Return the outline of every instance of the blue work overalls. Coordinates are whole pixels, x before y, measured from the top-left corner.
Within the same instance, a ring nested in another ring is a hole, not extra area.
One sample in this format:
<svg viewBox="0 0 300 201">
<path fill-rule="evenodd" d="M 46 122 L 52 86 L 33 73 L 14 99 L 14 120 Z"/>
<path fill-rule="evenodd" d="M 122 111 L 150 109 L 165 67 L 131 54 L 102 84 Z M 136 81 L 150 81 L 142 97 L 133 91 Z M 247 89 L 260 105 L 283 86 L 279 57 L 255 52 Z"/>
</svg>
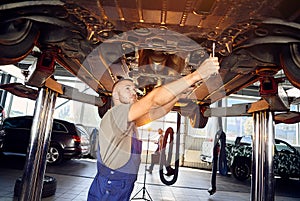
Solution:
<svg viewBox="0 0 300 201">
<path fill-rule="evenodd" d="M 98 151 L 97 174 L 93 181 L 88 194 L 88 201 L 128 201 L 134 187 L 134 183 L 136 180 L 139 167 L 141 161 L 142 141 L 137 139 L 134 134 L 133 138 L 132 136 L 131 155 L 129 161 L 123 166 L 115 170 L 109 168 L 104 165 L 100 155 Z"/>
</svg>

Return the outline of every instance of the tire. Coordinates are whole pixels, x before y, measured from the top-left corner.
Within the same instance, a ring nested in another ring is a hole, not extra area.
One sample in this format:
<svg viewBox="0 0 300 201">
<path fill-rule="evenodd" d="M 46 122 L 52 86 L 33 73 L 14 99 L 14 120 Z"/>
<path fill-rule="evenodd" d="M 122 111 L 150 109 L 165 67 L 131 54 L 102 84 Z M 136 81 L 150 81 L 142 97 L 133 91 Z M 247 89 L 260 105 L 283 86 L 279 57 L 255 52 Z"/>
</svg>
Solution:
<svg viewBox="0 0 300 201">
<path fill-rule="evenodd" d="M 250 176 L 251 170 L 250 163 L 244 160 L 238 160 L 232 165 L 231 170 L 231 171 L 234 177 L 238 180 L 243 181 L 247 180 Z"/>
<path fill-rule="evenodd" d="M 42 193 L 42 198 L 48 197 L 54 195 L 56 191 L 57 185 L 57 180 L 53 177 L 45 175 L 44 177 Z M 21 189 L 22 177 L 20 177 L 16 180 L 14 188 L 14 196 L 18 197 L 20 194 Z"/>
<path fill-rule="evenodd" d="M 0 37 L 3 37 L 3 40 L 1 40 L 0 45 L 0 57 L 6 59 L 2 59 L 0 62 L 1 65 L 6 64 L 14 63 L 21 60 L 27 56 L 31 51 L 33 48 L 35 43 L 38 39 L 39 33 L 37 29 L 34 25 L 30 20 L 24 20 L 20 21 L 17 20 L 13 22 L 3 23 L 2 23 L 0 28 L 2 29 L 3 33 L 3 35 L 0 34 Z M 6 33 L 7 34 L 11 37 L 4 37 Z"/>
<path fill-rule="evenodd" d="M 47 164 L 52 165 L 56 165 L 60 164 L 63 160 L 63 150 L 58 146 L 54 145 L 50 145 L 47 155 Z"/>
<path fill-rule="evenodd" d="M 285 74 L 288 79 L 295 87 L 300 88 L 300 45 L 298 44 L 291 44 L 290 46 L 286 46 L 283 50 L 281 55 L 280 56 L 281 64 L 283 68 Z"/>
</svg>

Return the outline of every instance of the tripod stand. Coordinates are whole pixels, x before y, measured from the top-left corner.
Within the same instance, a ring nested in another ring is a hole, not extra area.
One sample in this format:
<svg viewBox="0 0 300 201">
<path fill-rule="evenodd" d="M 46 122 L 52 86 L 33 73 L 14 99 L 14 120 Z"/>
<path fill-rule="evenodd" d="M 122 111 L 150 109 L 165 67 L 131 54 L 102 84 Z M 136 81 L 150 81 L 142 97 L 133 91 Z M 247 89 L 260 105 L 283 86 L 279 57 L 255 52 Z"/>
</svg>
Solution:
<svg viewBox="0 0 300 201">
<path fill-rule="evenodd" d="M 148 132 L 147 148 L 146 157 L 146 161 L 145 165 L 144 176 L 143 187 L 133 196 L 131 200 L 143 200 L 152 201 L 152 199 L 150 195 L 145 186 L 146 180 L 146 173 L 148 158 L 149 142 L 149 137 L 150 133 Z M 142 193 L 142 197 L 136 197 L 141 191 Z M 145 196 L 146 194 L 146 192 L 149 198 L 148 200 Z"/>
</svg>

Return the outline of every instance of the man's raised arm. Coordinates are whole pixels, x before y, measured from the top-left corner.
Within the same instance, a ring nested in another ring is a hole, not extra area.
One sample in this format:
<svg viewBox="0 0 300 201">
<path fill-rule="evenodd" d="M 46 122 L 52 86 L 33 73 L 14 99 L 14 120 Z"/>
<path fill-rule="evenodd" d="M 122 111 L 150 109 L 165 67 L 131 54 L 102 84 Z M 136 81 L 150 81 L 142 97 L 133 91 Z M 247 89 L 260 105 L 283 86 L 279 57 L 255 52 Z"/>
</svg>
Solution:
<svg viewBox="0 0 300 201">
<path fill-rule="evenodd" d="M 177 102 L 173 100 L 179 95 L 190 87 L 197 82 L 206 79 L 210 76 L 218 73 L 219 67 L 218 59 L 215 57 L 210 57 L 201 64 L 197 70 L 192 73 L 185 76 L 179 79 L 162 86 L 154 89 L 147 95 L 132 105 L 129 112 L 128 117 L 128 121 L 136 121 L 140 118 L 146 115 L 150 116 L 152 110 L 156 110 L 160 107 L 166 106 L 169 102 L 174 102 L 173 105 Z M 164 115 L 163 113 L 161 116 L 156 116 L 155 119 L 157 119 Z M 154 119 L 150 119 L 153 121 Z M 169 108 L 172 109 L 172 107 Z"/>
</svg>

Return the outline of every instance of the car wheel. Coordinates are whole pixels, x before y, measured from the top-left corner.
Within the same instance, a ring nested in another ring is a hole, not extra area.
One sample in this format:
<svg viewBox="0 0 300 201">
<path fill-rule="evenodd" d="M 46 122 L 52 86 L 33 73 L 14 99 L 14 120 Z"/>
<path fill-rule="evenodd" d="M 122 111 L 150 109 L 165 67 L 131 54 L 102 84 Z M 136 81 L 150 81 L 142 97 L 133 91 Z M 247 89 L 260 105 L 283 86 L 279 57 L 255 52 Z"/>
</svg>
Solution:
<svg viewBox="0 0 300 201">
<path fill-rule="evenodd" d="M 47 155 L 47 163 L 52 165 L 56 165 L 61 163 L 63 159 L 63 152 L 61 148 L 57 146 L 53 145 L 50 145 Z"/>
<path fill-rule="evenodd" d="M 12 22 L 2 23 L 1 26 L 1 30 L 0 37 L 1 35 L 0 50 L 0 58 L 6 58 L 0 61 L 1 64 L 9 64 L 20 60 L 29 54 L 34 46 L 35 41 L 37 41 L 39 34 L 33 23 L 29 20 L 17 20 Z"/>
<path fill-rule="evenodd" d="M 241 181 L 243 181 L 249 178 L 250 176 L 250 164 L 245 161 L 237 161 L 232 165 L 231 170 L 231 171 L 235 178 Z"/>
<path fill-rule="evenodd" d="M 282 52 L 281 57 L 280 56 L 282 66 L 286 76 L 291 83 L 298 88 L 300 87 L 300 45 L 296 44 L 292 44 L 292 45 L 285 47 Z"/>
<path fill-rule="evenodd" d="M 42 194 L 42 198 L 51 196 L 55 194 L 57 186 L 57 181 L 54 177 L 48 176 L 45 175 L 44 178 L 43 183 Z M 20 194 L 21 189 L 22 177 L 20 177 L 16 180 L 14 188 L 14 196 L 18 197 Z"/>
</svg>

